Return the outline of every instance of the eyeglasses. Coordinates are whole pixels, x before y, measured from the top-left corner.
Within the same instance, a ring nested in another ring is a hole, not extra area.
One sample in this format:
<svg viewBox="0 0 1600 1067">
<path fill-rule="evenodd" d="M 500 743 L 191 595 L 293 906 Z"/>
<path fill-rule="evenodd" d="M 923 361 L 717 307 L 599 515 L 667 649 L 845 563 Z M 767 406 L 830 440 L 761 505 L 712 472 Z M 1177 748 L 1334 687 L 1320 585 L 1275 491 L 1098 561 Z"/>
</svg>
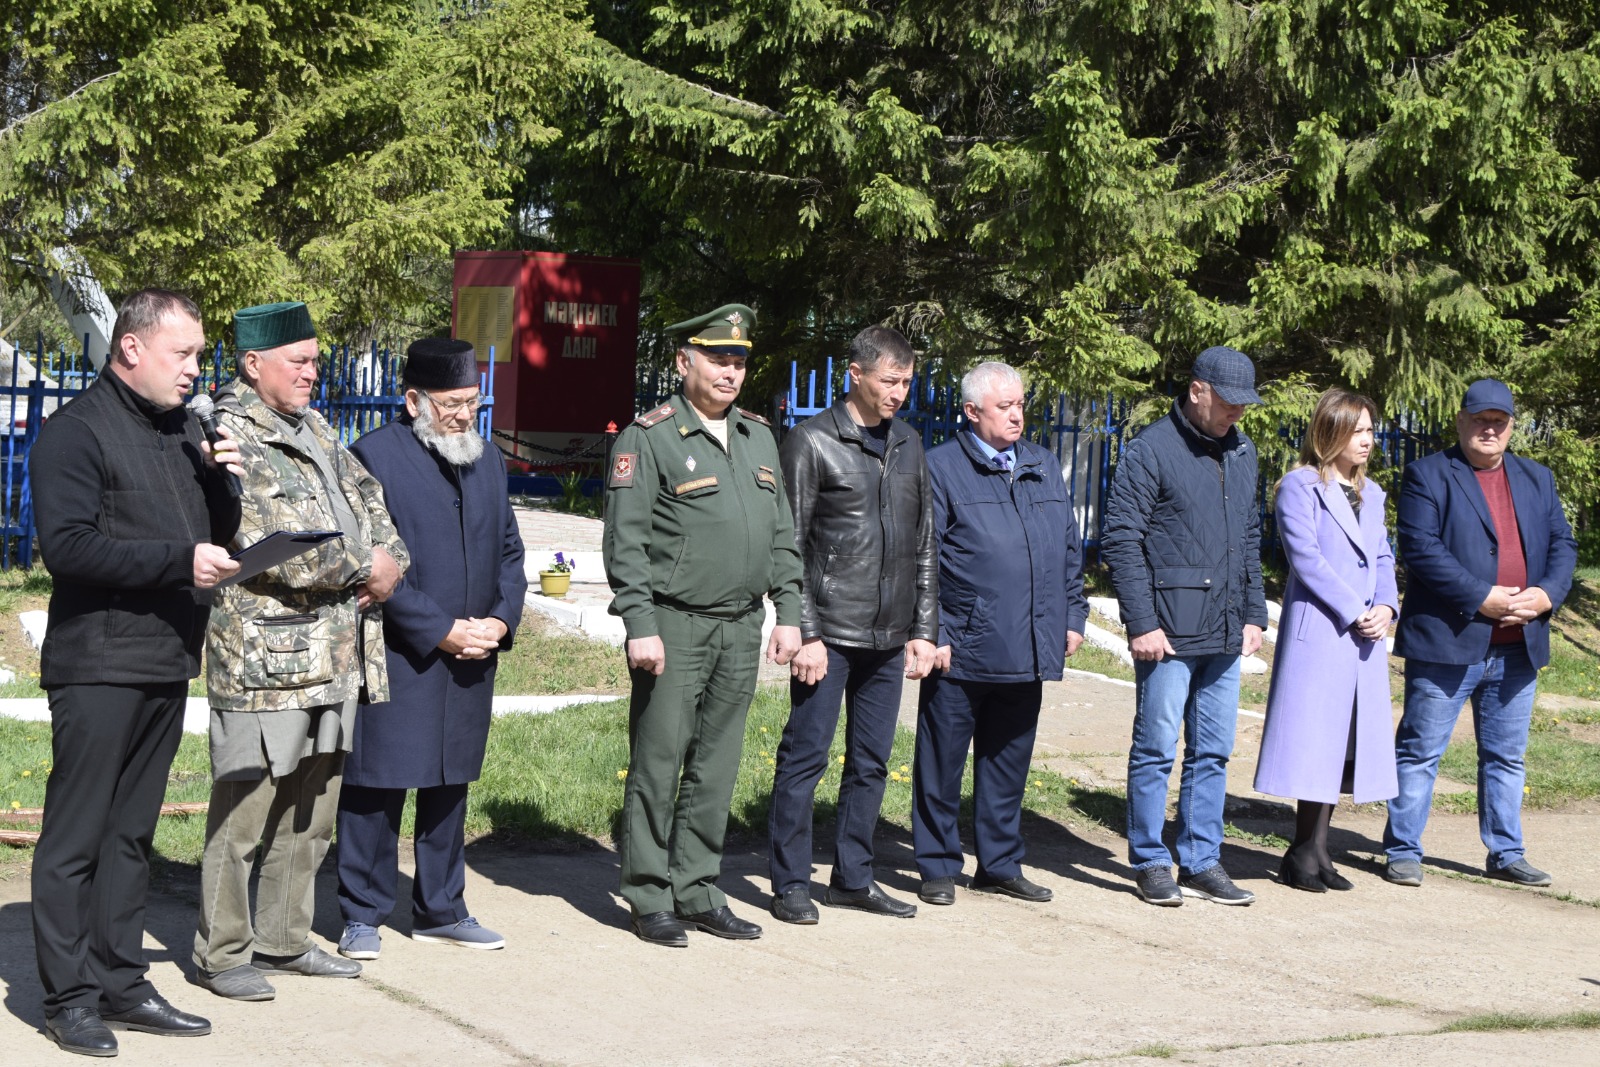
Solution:
<svg viewBox="0 0 1600 1067">
<path fill-rule="evenodd" d="M 468 399 L 445 402 L 440 400 L 431 394 L 424 391 L 423 395 L 427 397 L 442 416 L 452 417 L 462 413 L 475 414 L 479 411 L 482 405 L 482 400 L 481 396 Z"/>
</svg>

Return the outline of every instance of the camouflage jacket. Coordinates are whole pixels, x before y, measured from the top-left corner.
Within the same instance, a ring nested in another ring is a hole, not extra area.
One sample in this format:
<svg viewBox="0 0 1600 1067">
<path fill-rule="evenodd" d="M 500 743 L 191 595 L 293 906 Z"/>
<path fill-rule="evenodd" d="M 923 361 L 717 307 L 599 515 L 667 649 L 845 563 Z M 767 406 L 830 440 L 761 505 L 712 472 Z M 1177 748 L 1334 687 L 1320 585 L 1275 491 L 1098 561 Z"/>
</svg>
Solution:
<svg viewBox="0 0 1600 1067">
<path fill-rule="evenodd" d="M 389 699 L 380 607 L 358 616 L 356 586 L 370 575 L 373 544 L 384 546 L 404 572 L 410 559 L 387 510 L 379 483 L 337 438 L 320 414 L 307 412 L 306 422 L 323 446 L 360 527 L 360 538 L 336 538 L 242 583 L 221 590 L 214 603 L 207 631 L 207 679 L 211 706 L 222 711 L 269 711 L 334 704 L 359 694 L 366 703 Z M 274 531 L 338 530 L 338 521 L 326 500 L 316 465 L 285 432 L 280 418 L 246 382 L 234 381 L 215 396 L 220 421 L 240 444 L 244 469 L 241 526 L 231 547 L 237 551 Z"/>
</svg>

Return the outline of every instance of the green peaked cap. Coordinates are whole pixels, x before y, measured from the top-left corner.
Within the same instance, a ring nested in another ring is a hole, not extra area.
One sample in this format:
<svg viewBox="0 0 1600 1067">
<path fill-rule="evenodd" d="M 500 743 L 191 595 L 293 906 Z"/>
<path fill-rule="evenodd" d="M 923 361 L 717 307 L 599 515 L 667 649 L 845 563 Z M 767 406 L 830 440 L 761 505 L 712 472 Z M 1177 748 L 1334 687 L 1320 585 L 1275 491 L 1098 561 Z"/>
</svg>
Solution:
<svg viewBox="0 0 1600 1067">
<path fill-rule="evenodd" d="M 264 351 L 317 336 L 306 304 L 302 302 L 280 302 L 239 309 L 234 316 L 235 349 L 239 352 Z"/>
<path fill-rule="evenodd" d="M 668 326 L 665 331 L 670 334 L 687 334 L 685 342 L 720 354 L 746 356 L 750 353 L 757 316 L 749 307 L 738 304 L 728 304 L 706 314 Z"/>
</svg>

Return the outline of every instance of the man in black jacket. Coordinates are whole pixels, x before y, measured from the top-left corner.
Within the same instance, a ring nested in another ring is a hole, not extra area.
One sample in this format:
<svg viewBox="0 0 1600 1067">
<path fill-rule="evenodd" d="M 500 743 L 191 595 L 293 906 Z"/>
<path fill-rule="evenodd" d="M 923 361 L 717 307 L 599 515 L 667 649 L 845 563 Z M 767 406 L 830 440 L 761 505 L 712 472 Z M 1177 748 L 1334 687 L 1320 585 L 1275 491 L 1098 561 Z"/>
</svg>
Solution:
<svg viewBox="0 0 1600 1067">
<path fill-rule="evenodd" d="M 850 392 L 830 408 L 795 428 L 782 445 L 781 460 L 803 566 L 801 648 L 791 663 L 791 712 L 777 755 L 769 824 L 773 916 L 788 923 L 815 924 L 819 917 L 810 895 L 814 793 L 826 767 L 843 696 L 848 720 L 840 786 L 833 871 L 822 903 L 899 917 L 914 917 L 916 906 L 888 897 L 873 879 L 873 836 L 883 796 L 904 677 L 924 678 L 932 668 L 937 632 L 937 595 L 931 496 L 924 453 L 916 434 L 893 416 L 907 397 L 915 353 L 899 332 L 877 325 L 860 332 L 851 344 Z"/>
<path fill-rule="evenodd" d="M 33 921 L 48 1035 L 65 1051 L 94 1056 L 115 1056 L 118 1043 L 105 1024 L 169 1036 L 209 1034 L 210 1022 L 175 1009 L 147 980 L 142 941 L 149 854 L 170 765 L 179 743 L 188 680 L 196 676 L 214 586 L 238 570 L 224 547 L 239 526 L 240 510 L 216 464 L 241 475 L 236 444 L 223 439 L 213 453 L 183 405 L 205 344 L 198 308 L 182 294 L 151 289 L 134 294 L 118 312 L 107 367 L 92 385 L 48 420 L 28 461 L 42 553 L 54 583 L 41 662 L 41 684 L 48 694 L 52 717 L 53 766 L 32 873 Z"/>
<path fill-rule="evenodd" d="M 1256 502 L 1257 456 L 1253 443 L 1235 427 L 1247 404 L 1259 403 L 1252 361 L 1235 349 L 1213 346 L 1197 356 L 1185 398 L 1124 446 L 1111 487 L 1103 527 L 1103 552 L 1110 569 L 1135 666 L 1138 697 L 1128 767 L 1128 831 L 1130 859 L 1142 898 L 1159 906 L 1179 906 L 1186 894 L 1224 904 L 1249 905 L 1255 895 L 1235 886 L 1220 864 L 1227 763 L 1233 747 L 1239 691 L 1239 659 L 1258 651 L 1267 619 L 1259 562 L 1259 515 Z M 1170 877 L 1171 855 L 1162 840 L 1169 778 L 1181 725 L 1186 737 L 1178 810 L 1179 884 Z"/>
</svg>

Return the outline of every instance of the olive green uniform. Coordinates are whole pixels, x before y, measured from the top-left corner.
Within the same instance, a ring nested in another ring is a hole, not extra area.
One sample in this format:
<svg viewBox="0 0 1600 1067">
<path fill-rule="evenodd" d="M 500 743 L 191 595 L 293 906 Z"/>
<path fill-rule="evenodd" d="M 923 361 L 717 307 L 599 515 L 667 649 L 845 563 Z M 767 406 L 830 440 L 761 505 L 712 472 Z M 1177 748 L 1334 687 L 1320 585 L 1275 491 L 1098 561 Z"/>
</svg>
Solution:
<svg viewBox="0 0 1600 1067">
<path fill-rule="evenodd" d="M 753 698 L 761 653 L 762 595 L 771 595 L 780 626 L 799 624 L 801 569 L 774 436 L 764 420 L 733 407 L 728 411 L 726 451 L 680 395 L 637 420 L 618 435 L 608 479 L 604 558 L 614 598 L 610 611 L 624 620 L 629 639 L 660 636 L 666 654 L 663 674 L 633 670 L 630 715 L 630 764 L 626 781 L 621 844 L 621 892 L 637 915 L 671 910 L 686 916 L 725 906 L 726 898 L 715 886 L 748 709 Z"/>
</svg>

